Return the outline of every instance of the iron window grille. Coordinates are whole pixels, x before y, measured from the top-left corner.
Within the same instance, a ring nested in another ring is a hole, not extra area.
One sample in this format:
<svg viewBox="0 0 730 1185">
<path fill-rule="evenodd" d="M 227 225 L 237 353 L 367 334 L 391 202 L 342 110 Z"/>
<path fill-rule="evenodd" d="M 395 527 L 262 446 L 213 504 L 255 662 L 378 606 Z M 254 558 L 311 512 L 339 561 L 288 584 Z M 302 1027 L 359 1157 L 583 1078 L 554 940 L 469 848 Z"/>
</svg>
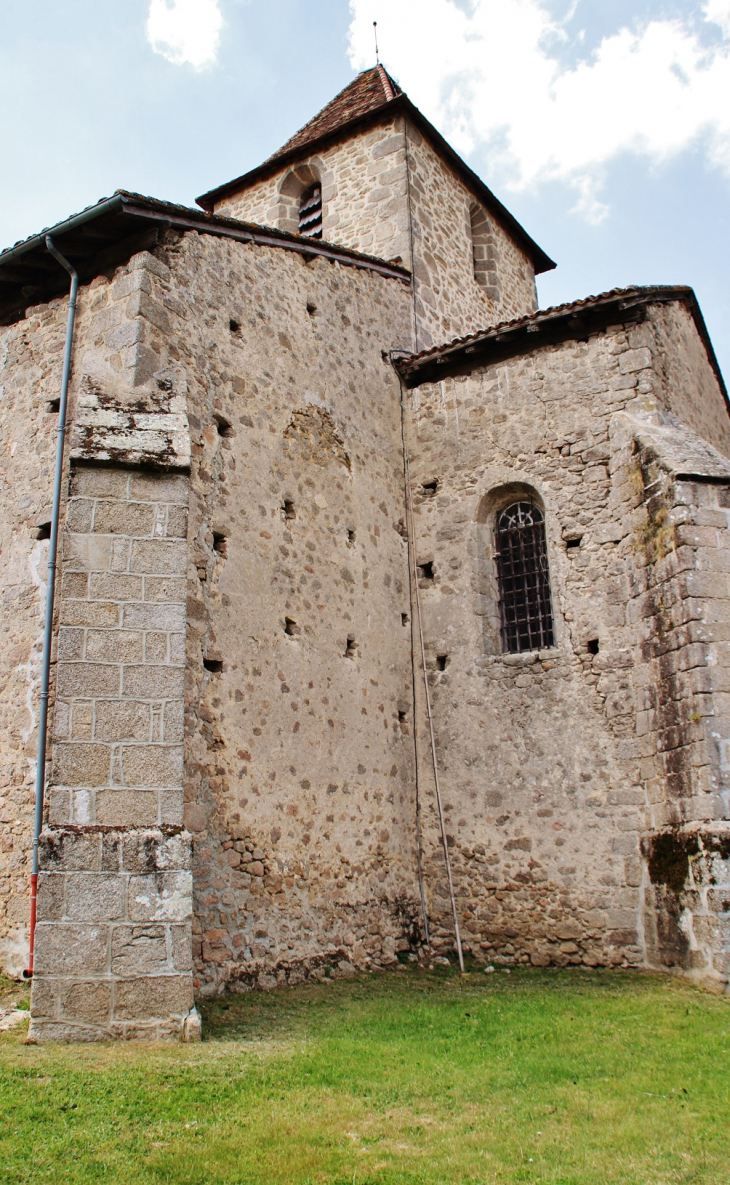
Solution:
<svg viewBox="0 0 730 1185">
<path fill-rule="evenodd" d="M 322 238 L 322 199 L 321 188 L 320 184 L 315 184 L 305 191 L 301 198 L 299 214 L 299 233 L 304 237 Z"/>
<path fill-rule="evenodd" d="M 496 534 L 496 553 L 498 572 L 502 642 L 504 651 L 513 653 L 551 647 L 554 643 L 554 635 L 544 517 L 538 506 L 530 502 L 520 501 L 509 506 L 498 515 Z"/>
</svg>

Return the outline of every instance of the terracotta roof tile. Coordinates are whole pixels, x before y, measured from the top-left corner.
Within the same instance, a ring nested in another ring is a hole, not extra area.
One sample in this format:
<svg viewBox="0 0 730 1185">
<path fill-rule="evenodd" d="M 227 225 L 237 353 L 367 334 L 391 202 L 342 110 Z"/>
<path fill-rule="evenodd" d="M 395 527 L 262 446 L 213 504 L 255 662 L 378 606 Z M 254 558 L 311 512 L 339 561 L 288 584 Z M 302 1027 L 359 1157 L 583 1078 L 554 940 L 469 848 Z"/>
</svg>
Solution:
<svg viewBox="0 0 730 1185">
<path fill-rule="evenodd" d="M 598 318 L 609 316 L 619 320 L 632 309 L 647 304 L 680 301 L 688 306 L 721 390 L 730 410 L 730 403 L 722 374 L 693 289 L 685 285 L 636 286 L 618 288 L 596 295 L 540 310 L 522 317 L 489 325 L 482 330 L 414 354 L 401 354 L 394 362 L 407 386 L 412 387 L 458 371 L 465 364 L 484 365 L 494 358 L 526 354 L 531 350 L 549 343 L 551 332 L 558 334 L 574 330 L 575 337 L 584 333 L 586 324 Z"/>
<path fill-rule="evenodd" d="M 383 67 L 375 67 L 361 73 L 301 129 L 264 163 L 268 164 L 287 154 L 336 131 L 341 127 L 384 106 L 393 98 L 402 93 L 400 87 L 385 71 Z"/>
<path fill-rule="evenodd" d="M 654 295 L 683 293 L 688 295 L 693 291 L 688 287 L 666 286 L 634 286 L 626 288 L 617 288 L 595 295 L 539 310 L 521 317 L 488 325 L 484 329 L 423 350 L 418 353 L 403 358 L 402 362 L 409 366 L 431 357 L 455 350 L 463 346 L 473 345 L 531 324 L 537 324 L 564 316 L 567 313 L 578 313 L 582 310 L 592 309 L 620 298 L 626 299 L 648 297 Z"/>
</svg>

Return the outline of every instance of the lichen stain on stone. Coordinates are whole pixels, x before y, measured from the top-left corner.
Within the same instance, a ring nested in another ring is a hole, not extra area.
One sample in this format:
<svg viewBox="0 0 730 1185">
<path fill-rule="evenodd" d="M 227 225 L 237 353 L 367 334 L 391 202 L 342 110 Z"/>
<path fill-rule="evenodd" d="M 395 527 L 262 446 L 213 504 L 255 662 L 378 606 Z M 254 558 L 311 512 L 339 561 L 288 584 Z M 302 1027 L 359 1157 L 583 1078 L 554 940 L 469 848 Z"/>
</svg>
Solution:
<svg viewBox="0 0 730 1185">
<path fill-rule="evenodd" d="M 658 489 L 663 473 L 659 465 L 657 456 L 649 448 L 644 448 L 640 454 L 636 457 L 630 473 L 630 478 L 638 493 L 646 502 L 647 517 L 645 522 L 636 532 L 635 550 L 643 552 L 648 564 L 654 565 L 676 549 L 676 534 L 674 525 L 671 521 L 663 489 Z"/>
<path fill-rule="evenodd" d="M 662 505 L 653 506 L 653 498 L 649 503 L 647 509 L 647 521 L 637 532 L 637 548 L 643 552 L 649 564 L 655 564 L 676 549 L 675 529 L 669 518 L 669 512 L 666 506 Z"/>
<path fill-rule="evenodd" d="M 170 434 L 165 432 L 153 433 L 147 431 L 146 438 L 150 447 L 140 446 L 134 423 L 130 422 L 121 427 L 108 426 L 78 425 L 74 438 L 74 460 L 109 460 L 118 464 L 153 465 L 161 467 L 172 467 L 177 464 L 178 454 Z"/>
<path fill-rule="evenodd" d="M 696 956 L 696 948 L 692 940 L 694 907 L 691 899 L 702 886 L 712 886 L 725 879 L 722 870 L 717 868 L 718 861 L 726 861 L 730 855 L 730 835 L 711 835 L 671 828 L 642 840 L 642 850 L 655 894 L 656 935 L 660 960 L 665 966 L 691 967 Z"/>
<path fill-rule="evenodd" d="M 326 467 L 332 459 L 343 465 L 347 470 L 351 472 L 351 461 L 341 437 L 338 433 L 328 410 L 315 407 L 308 407 L 293 412 L 291 420 L 284 433 L 288 448 L 296 450 L 302 460 Z"/>
<path fill-rule="evenodd" d="M 71 458 L 75 461 L 98 461 L 166 468 L 187 468 L 190 460 L 189 428 L 187 415 L 186 382 L 184 375 L 175 370 L 169 374 L 161 373 L 145 388 L 133 389 L 115 377 L 106 375 L 100 378 L 88 374 L 83 376 L 77 412 L 71 435 Z"/>
<path fill-rule="evenodd" d="M 690 860 L 700 852 L 699 838 L 693 834 L 681 834 L 675 830 L 669 830 L 655 835 L 644 841 L 644 851 L 650 878 L 653 884 L 664 886 L 677 896 L 684 890 L 689 874 Z"/>
<path fill-rule="evenodd" d="M 691 861 L 700 853 L 700 844 L 696 834 L 682 834 L 676 829 L 671 829 L 647 838 L 642 843 L 642 850 L 647 862 L 649 876 L 655 891 L 656 933 L 661 962 L 666 966 L 688 967 L 690 959 L 690 941 L 683 919 L 684 911 L 682 897 L 689 881 Z"/>
</svg>

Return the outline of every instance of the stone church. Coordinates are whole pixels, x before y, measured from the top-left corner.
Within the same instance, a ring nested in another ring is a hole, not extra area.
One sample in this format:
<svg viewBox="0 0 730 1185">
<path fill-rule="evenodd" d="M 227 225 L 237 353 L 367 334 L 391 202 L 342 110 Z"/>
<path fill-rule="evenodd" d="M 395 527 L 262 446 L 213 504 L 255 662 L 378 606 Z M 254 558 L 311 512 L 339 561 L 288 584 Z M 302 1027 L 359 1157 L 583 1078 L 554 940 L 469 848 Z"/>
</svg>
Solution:
<svg viewBox="0 0 730 1185">
<path fill-rule="evenodd" d="M 194 1031 L 194 997 L 352 974 L 419 958 L 499 965 L 674 968 L 723 991 L 730 977 L 730 424 L 727 393 L 694 293 L 688 286 L 632 287 L 539 311 L 534 278 L 555 264 L 379 66 L 363 73 L 263 165 L 202 195 L 195 210 L 123 191 L 0 254 L 0 688 L 0 965 L 15 977 L 32 967 L 32 1038 L 172 1037 Z M 36 772 L 48 702 L 48 764 L 40 763 L 37 901 L 31 894 Z M 58 516 L 53 496 L 57 430 L 64 443 Z M 43 637 L 49 578 L 55 595 L 48 644 Z M 68 269 L 79 275 L 74 322 Z"/>
</svg>

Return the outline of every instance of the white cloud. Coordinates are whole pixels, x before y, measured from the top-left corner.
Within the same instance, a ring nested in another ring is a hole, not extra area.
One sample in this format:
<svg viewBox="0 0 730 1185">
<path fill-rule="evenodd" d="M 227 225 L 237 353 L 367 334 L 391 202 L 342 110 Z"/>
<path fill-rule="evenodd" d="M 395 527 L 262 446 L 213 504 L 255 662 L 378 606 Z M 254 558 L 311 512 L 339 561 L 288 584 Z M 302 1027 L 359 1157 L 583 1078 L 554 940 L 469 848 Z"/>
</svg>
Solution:
<svg viewBox="0 0 730 1185">
<path fill-rule="evenodd" d="M 721 27 L 726 37 L 730 37 L 730 0 L 705 0 L 703 7 L 704 12 L 707 20 L 715 23 Z"/>
<path fill-rule="evenodd" d="M 542 0 L 473 0 L 468 12 L 451 0 L 390 0 L 378 27 L 382 55 L 412 99 L 464 153 L 488 145 L 492 170 L 514 189 L 526 189 L 549 179 L 571 183 L 578 195 L 574 211 L 595 222 L 608 212 L 599 195 L 609 161 L 628 151 L 661 163 L 698 142 L 703 144 L 709 161 L 730 176 L 730 0 L 696 0 L 685 20 L 649 20 L 638 31 L 620 27 L 574 66 L 564 66 L 550 47 L 567 46 L 566 28 L 552 17 Z M 351 0 L 350 58 L 359 69 L 372 63 L 373 0 Z M 713 32 L 706 45 L 700 41 L 697 27 Z"/>
<path fill-rule="evenodd" d="M 153 49 L 174 64 L 189 64 L 198 70 L 215 61 L 223 20 L 217 0 L 157 0 L 150 0 L 146 29 L 147 38 Z"/>
</svg>

